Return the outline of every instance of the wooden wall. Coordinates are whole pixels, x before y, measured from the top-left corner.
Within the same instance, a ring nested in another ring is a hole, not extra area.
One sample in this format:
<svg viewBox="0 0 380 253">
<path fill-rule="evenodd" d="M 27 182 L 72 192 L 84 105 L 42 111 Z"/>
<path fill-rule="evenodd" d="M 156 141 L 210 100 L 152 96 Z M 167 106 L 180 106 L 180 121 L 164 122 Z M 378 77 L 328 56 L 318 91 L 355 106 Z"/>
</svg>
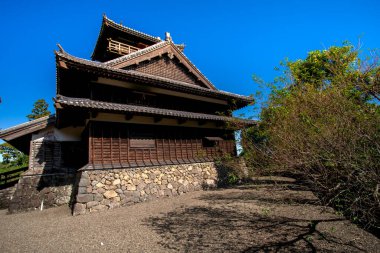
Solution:
<svg viewBox="0 0 380 253">
<path fill-rule="evenodd" d="M 145 125 L 114 123 L 96 122 L 91 122 L 89 128 L 89 157 L 90 163 L 97 164 L 112 164 L 126 166 L 137 166 L 186 163 L 210 161 L 221 155 L 228 153 L 235 156 L 236 152 L 233 132 L 224 130 L 166 126 Z M 219 141 L 209 141 L 204 137 L 219 137 L 223 139 Z"/>
</svg>

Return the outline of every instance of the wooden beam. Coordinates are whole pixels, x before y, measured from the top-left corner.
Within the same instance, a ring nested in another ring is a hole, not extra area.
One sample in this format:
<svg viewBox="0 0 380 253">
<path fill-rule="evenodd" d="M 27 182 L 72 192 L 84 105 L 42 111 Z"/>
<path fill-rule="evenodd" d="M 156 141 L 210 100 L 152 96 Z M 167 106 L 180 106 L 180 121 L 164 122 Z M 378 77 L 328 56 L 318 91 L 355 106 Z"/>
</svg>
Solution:
<svg viewBox="0 0 380 253">
<path fill-rule="evenodd" d="M 158 122 L 162 121 L 163 118 L 161 117 L 154 117 L 154 123 L 158 123 Z"/>
<path fill-rule="evenodd" d="M 222 121 L 217 121 L 216 124 L 217 127 L 220 127 L 224 125 L 224 122 Z"/>
<path fill-rule="evenodd" d="M 91 111 L 91 118 L 96 118 L 98 116 L 98 112 L 96 111 Z"/>
<path fill-rule="evenodd" d="M 184 123 L 188 120 L 185 119 L 178 119 L 177 121 L 179 125 L 185 124 Z"/>
<path fill-rule="evenodd" d="M 205 125 L 207 121 L 205 120 L 199 120 L 198 123 L 199 126 Z"/>
<path fill-rule="evenodd" d="M 67 65 L 66 64 L 64 61 L 60 60 L 59 62 L 59 66 L 64 69 L 68 69 Z"/>
<path fill-rule="evenodd" d="M 126 114 L 125 117 L 126 120 L 128 121 L 132 119 L 134 115 L 132 114 Z"/>
</svg>

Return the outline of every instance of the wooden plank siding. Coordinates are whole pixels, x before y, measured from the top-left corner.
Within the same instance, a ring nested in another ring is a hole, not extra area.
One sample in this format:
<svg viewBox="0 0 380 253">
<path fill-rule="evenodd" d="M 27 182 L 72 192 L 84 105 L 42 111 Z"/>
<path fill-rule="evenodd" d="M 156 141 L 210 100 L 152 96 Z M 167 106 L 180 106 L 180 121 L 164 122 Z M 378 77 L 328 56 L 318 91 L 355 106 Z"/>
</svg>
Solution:
<svg viewBox="0 0 380 253">
<path fill-rule="evenodd" d="M 236 154 L 235 142 L 233 132 L 217 129 L 190 128 L 184 127 L 142 125 L 117 123 L 91 122 L 89 134 L 89 157 L 90 163 L 97 164 L 132 166 L 161 165 L 211 161 L 220 156 L 227 153 L 232 155 Z M 205 146 L 204 137 L 221 137 L 223 140 L 216 142 L 214 146 Z"/>
</svg>

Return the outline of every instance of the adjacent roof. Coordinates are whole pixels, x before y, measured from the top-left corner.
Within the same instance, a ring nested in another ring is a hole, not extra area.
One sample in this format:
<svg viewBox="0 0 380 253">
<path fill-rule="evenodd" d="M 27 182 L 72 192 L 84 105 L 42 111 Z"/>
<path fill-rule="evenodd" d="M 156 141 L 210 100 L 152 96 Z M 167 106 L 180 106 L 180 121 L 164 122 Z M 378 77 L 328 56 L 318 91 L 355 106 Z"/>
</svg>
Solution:
<svg viewBox="0 0 380 253">
<path fill-rule="evenodd" d="M 58 95 L 56 99 L 54 99 L 56 103 L 63 107 L 67 106 L 70 107 L 76 107 L 92 109 L 114 112 L 126 112 L 139 113 L 149 115 L 156 115 L 169 117 L 189 119 L 218 121 L 242 123 L 250 125 L 256 124 L 256 121 L 216 115 L 183 111 L 165 109 L 134 105 L 95 101 L 93 100 L 81 98 L 72 98 Z"/>
<path fill-rule="evenodd" d="M 148 74 L 131 70 L 117 69 L 109 66 L 104 63 L 87 60 L 73 56 L 62 50 L 54 52 L 56 53 L 57 66 L 66 68 L 71 67 L 88 71 L 100 76 L 122 80 L 139 82 L 148 84 L 152 86 L 162 88 L 204 96 L 224 99 L 233 100 L 244 106 L 254 101 L 252 97 L 239 95 L 223 91 L 206 88 L 180 81 Z"/>
<path fill-rule="evenodd" d="M 170 41 L 163 41 L 158 43 L 141 50 L 139 50 L 133 53 L 119 57 L 109 61 L 103 63 L 108 66 L 118 68 L 123 68 L 134 64 L 138 64 L 139 62 L 151 59 L 151 58 L 159 56 L 165 53 L 173 55 L 192 73 L 207 87 L 211 89 L 216 90 L 215 86 L 211 83 L 191 61 Z"/>
<path fill-rule="evenodd" d="M 17 138 L 43 129 L 50 125 L 54 124 L 55 120 L 55 115 L 51 115 L 49 116 L 41 117 L 41 118 L 21 124 L 0 131 L 0 138 L 6 141 L 10 141 Z"/>
</svg>

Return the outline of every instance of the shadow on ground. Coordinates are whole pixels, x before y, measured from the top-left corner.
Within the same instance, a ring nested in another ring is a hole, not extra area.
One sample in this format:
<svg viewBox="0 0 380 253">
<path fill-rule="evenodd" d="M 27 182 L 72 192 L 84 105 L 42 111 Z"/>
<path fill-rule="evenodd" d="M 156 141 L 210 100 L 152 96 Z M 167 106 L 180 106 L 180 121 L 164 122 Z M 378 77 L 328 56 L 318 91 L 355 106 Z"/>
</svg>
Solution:
<svg viewBox="0 0 380 253">
<path fill-rule="evenodd" d="M 182 252 L 366 252 L 361 245 L 348 238 L 342 238 L 333 231 L 342 227 L 343 218 L 333 215 L 320 214 L 323 208 L 317 206 L 318 202 L 314 195 L 305 191 L 296 192 L 288 188 L 266 185 L 255 186 L 249 185 L 233 189 L 218 190 L 204 193 L 199 198 L 203 204 L 185 208 L 179 208 L 162 216 L 154 217 L 145 220 L 145 225 L 149 226 L 162 237 L 160 244 L 166 248 Z M 307 214 L 296 213 L 303 209 Z M 308 215 L 313 212 L 317 214 Z"/>
</svg>

